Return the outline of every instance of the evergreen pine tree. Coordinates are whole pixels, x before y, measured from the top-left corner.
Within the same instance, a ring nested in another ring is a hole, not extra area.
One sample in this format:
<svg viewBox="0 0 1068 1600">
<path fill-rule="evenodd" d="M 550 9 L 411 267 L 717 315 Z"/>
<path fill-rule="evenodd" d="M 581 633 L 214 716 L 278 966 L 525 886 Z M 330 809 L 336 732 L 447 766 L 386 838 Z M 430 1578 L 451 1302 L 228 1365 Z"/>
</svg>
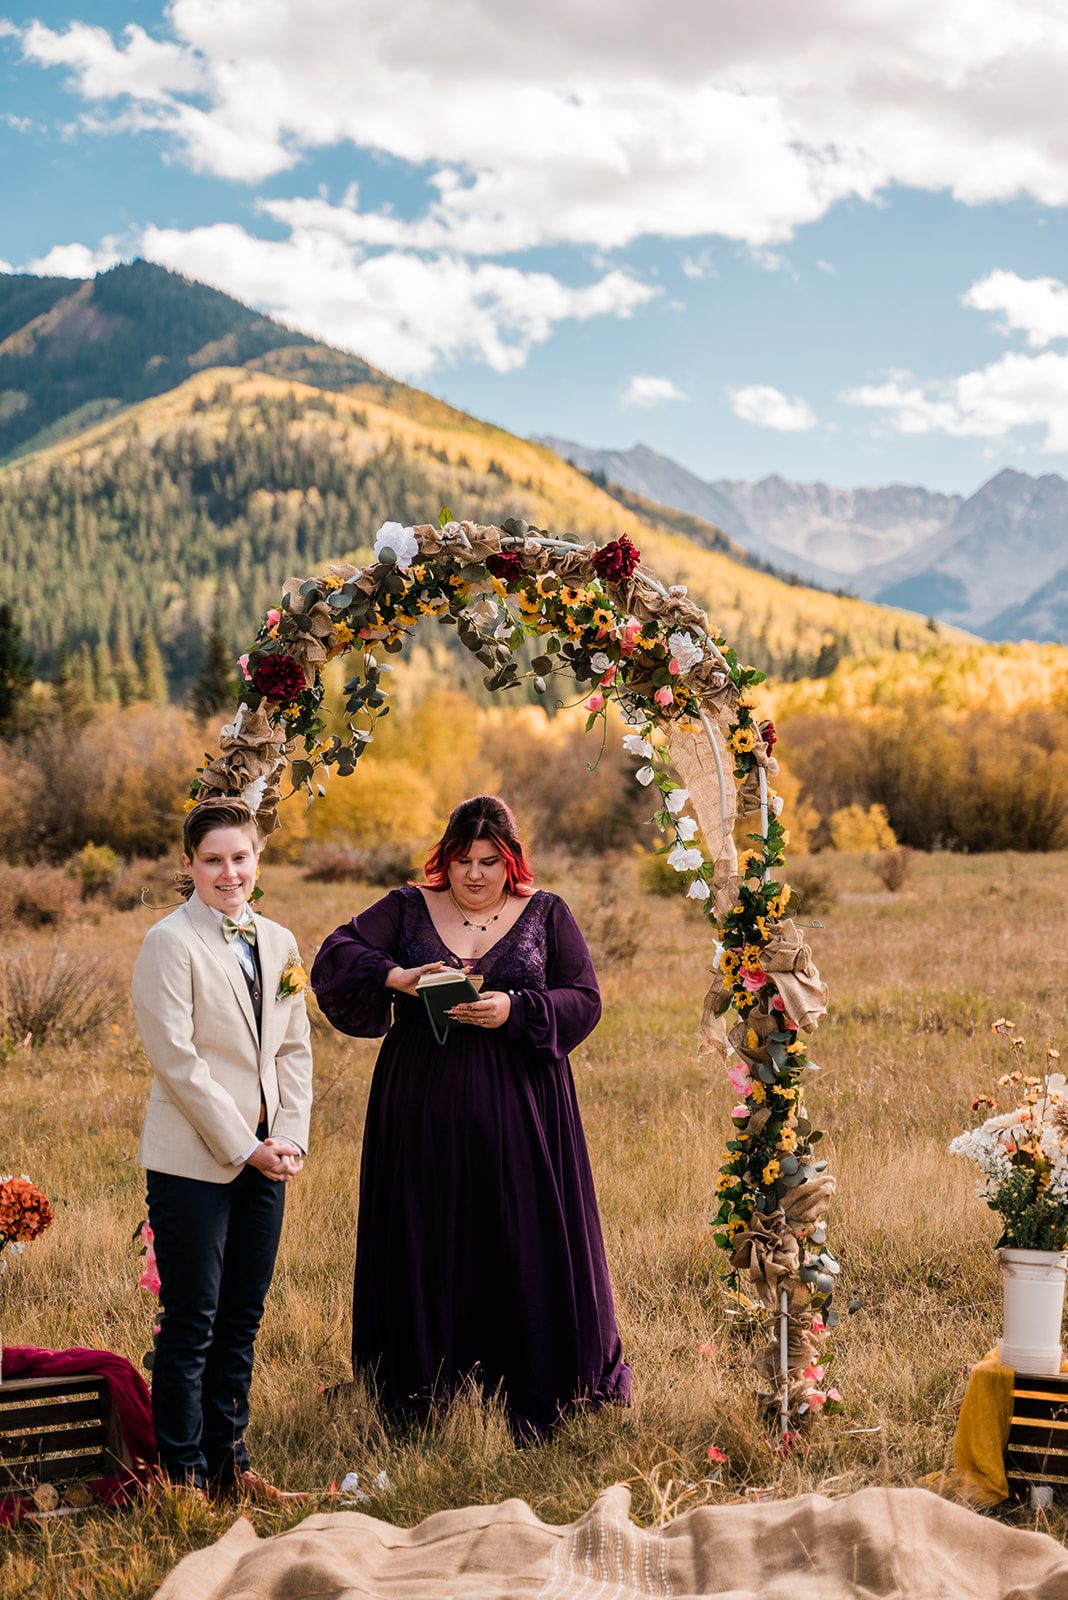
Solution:
<svg viewBox="0 0 1068 1600">
<path fill-rule="evenodd" d="M 112 657 L 114 678 L 119 702 L 124 707 L 135 703 L 141 696 L 141 676 L 130 646 L 129 632 L 125 612 L 120 617 Z"/>
<path fill-rule="evenodd" d="M 94 684 L 95 699 L 106 704 L 115 704 L 118 700 L 118 691 L 114 675 L 111 652 L 106 640 L 101 637 L 96 646 L 93 658 Z"/>
<path fill-rule="evenodd" d="M 15 721 L 19 706 L 34 681 L 33 659 L 23 642 L 21 627 L 15 612 L 7 601 L 0 604 L 0 731 L 9 728 Z"/>
<path fill-rule="evenodd" d="M 72 682 L 76 687 L 81 700 L 90 708 L 95 704 L 96 693 L 96 678 L 93 654 L 87 642 L 83 641 L 74 654 L 71 661 Z"/>
<path fill-rule="evenodd" d="M 66 646 L 62 647 L 58 655 L 56 672 L 53 682 L 53 697 L 61 719 L 66 723 L 78 723 L 86 721 L 91 716 L 94 696 L 92 661 L 87 648 L 84 644 L 72 655 Z"/>
<path fill-rule="evenodd" d="M 168 703 L 168 687 L 164 663 L 155 633 L 150 624 L 146 623 L 139 642 L 140 695 L 152 705 L 163 706 Z"/>
<path fill-rule="evenodd" d="M 232 705 L 235 698 L 236 669 L 231 649 L 224 634 L 217 604 L 204 643 L 204 647 L 190 693 L 191 708 L 197 717 L 205 719 Z"/>
</svg>

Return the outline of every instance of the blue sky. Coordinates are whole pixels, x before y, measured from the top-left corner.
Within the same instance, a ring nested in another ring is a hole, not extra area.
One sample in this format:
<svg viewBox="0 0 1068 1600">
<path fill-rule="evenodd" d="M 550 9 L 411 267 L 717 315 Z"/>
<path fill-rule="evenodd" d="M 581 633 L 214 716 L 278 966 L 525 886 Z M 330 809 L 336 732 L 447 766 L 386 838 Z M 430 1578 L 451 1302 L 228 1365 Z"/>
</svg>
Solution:
<svg viewBox="0 0 1068 1600">
<path fill-rule="evenodd" d="M 207 280 L 519 434 L 550 433 L 605 447 L 647 442 L 705 477 L 753 479 L 772 473 L 845 485 L 903 482 L 968 493 L 1002 467 L 1068 473 L 1068 124 L 1063 114 L 1068 22 L 1059 0 L 820 0 L 665 8 L 640 0 L 547 0 L 537 9 L 513 0 L 303 0 L 151 0 L 3 8 L 0 0 L 0 259 L 7 269 L 83 274 L 137 253 Z"/>
</svg>

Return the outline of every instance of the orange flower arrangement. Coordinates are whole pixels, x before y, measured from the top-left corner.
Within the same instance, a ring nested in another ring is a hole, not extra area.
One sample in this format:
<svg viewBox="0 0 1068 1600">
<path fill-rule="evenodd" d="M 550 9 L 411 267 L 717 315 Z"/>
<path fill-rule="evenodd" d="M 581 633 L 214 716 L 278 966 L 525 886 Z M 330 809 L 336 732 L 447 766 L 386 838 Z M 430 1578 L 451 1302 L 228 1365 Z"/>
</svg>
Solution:
<svg viewBox="0 0 1068 1600">
<path fill-rule="evenodd" d="M 53 1209 L 47 1197 L 25 1176 L 0 1178 L 0 1252 L 8 1244 L 23 1245 L 33 1240 L 47 1229 L 54 1219 Z"/>
</svg>

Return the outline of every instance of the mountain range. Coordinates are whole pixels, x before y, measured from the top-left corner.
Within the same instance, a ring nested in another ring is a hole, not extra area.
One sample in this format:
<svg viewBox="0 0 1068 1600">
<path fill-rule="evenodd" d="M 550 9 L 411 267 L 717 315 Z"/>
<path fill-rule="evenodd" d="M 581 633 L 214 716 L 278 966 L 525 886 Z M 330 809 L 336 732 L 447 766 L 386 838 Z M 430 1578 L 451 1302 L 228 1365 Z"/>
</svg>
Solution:
<svg viewBox="0 0 1068 1600">
<path fill-rule="evenodd" d="M 969 497 L 936 493 L 917 486 L 845 489 L 770 476 L 754 484 L 730 480 L 706 480 L 641 444 L 627 450 L 598 450 L 550 436 L 540 441 L 605 485 L 617 484 L 656 501 L 714 521 L 729 537 L 773 565 L 830 588 L 846 588 L 869 599 L 928 615 L 993 640 L 1059 641 L 1068 637 L 1068 481 L 1052 473 L 1037 478 L 1005 468 Z"/>
<path fill-rule="evenodd" d="M 717 523 L 621 488 L 610 492 L 541 443 L 524 440 L 388 377 L 361 360 L 295 333 L 221 293 L 141 261 L 82 282 L 0 275 L 0 567 L 4 596 L 15 600 L 42 670 L 51 672 L 64 651 L 156 635 L 175 686 L 187 681 L 213 610 L 236 641 L 276 598 L 286 577 L 340 557 L 367 558 L 374 532 L 384 520 L 434 521 L 441 507 L 486 523 L 519 516 L 534 526 L 601 541 L 627 531 L 664 584 L 686 583 L 744 657 L 784 678 L 831 671 L 840 657 L 926 649 L 956 633 L 913 614 L 807 586 L 727 535 Z M 436 649 L 448 630 L 429 630 Z"/>
</svg>

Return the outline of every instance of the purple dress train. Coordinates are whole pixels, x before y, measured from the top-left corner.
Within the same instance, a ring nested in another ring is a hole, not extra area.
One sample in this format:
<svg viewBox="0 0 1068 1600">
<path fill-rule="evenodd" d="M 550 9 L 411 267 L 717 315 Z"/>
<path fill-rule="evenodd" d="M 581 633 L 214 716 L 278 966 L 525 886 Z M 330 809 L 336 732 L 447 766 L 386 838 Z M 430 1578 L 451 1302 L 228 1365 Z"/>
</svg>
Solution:
<svg viewBox="0 0 1068 1600">
<path fill-rule="evenodd" d="M 323 1012 L 338 1030 L 364 1038 L 385 1035 L 370 1088 L 362 1156 L 353 1315 L 353 1369 L 372 1372 L 387 1410 L 417 1416 L 431 1395 L 447 1396 L 472 1376 L 490 1393 L 500 1387 L 513 1429 L 521 1439 L 543 1435 L 575 1404 L 630 1403 L 631 1371 L 623 1360 L 590 1166 L 567 1052 L 589 1035 L 600 1016 L 600 996 L 588 948 L 566 904 L 548 891 L 533 893 L 514 925 L 470 968 L 483 974 L 486 988 L 511 993 L 511 1015 L 502 1029 L 452 1028 L 443 1046 L 434 1040 L 422 1001 L 384 988 L 389 970 L 437 961 L 459 965 L 436 931 L 421 890 L 410 886 L 391 892 L 326 939 L 313 966 L 312 984 Z"/>
</svg>

